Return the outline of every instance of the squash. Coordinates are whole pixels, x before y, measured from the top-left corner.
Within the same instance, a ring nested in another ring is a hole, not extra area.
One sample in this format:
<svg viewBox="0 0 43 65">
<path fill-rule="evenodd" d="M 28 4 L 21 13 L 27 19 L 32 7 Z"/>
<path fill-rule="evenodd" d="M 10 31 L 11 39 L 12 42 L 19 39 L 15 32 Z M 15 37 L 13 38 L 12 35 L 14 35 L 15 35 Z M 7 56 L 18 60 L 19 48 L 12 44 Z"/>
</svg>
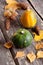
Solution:
<svg viewBox="0 0 43 65">
<path fill-rule="evenodd" d="M 36 20 L 34 12 L 31 10 L 25 10 L 21 16 L 20 19 L 20 21 L 23 26 L 23 27 L 28 28 L 33 28 L 36 24 L 37 21 Z"/>
<path fill-rule="evenodd" d="M 15 33 L 14 34 L 12 37 L 12 40 L 15 46 L 15 47 L 19 48 L 23 48 L 29 46 L 32 42 L 33 37 L 32 36 L 30 32 L 28 30 L 24 29 L 20 29 Z"/>
</svg>

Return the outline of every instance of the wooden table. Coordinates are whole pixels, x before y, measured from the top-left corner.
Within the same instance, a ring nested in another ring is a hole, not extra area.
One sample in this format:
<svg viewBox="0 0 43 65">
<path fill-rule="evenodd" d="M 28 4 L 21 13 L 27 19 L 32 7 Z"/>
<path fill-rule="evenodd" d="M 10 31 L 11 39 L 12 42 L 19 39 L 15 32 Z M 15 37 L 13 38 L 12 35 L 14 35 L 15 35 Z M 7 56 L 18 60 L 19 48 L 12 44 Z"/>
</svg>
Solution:
<svg viewBox="0 0 43 65">
<path fill-rule="evenodd" d="M 28 47 L 24 49 L 16 49 L 13 45 L 13 48 L 9 49 L 4 48 L 3 44 L 4 44 L 6 40 L 5 39 L 2 32 L 1 33 L 1 28 L 0 30 L 0 65 L 43 65 L 43 59 L 37 59 L 32 63 L 29 62 L 26 58 L 27 57 L 23 57 L 21 58 L 15 59 L 16 52 L 20 50 L 23 50 L 26 54 L 31 51 L 34 51 L 32 52 L 36 53 L 36 51 L 34 47 L 35 43 L 34 42 Z M 36 14 L 38 24 L 36 24 L 40 26 L 40 30 L 41 28 L 43 31 L 43 0 L 29 0 L 29 2 L 26 0 L 17 0 L 20 2 L 25 2 L 30 5 L 29 6 L 33 11 L 34 9 L 34 11 Z M 6 31 L 9 37 L 10 38 L 14 32 L 15 32 L 20 28 L 22 28 L 18 22 L 19 22 L 19 19 L 18 17 L 15 24 L 15 21 L 13 22 L 10 29 L 8 30 L 10 31 Z M 0 19 L 3 15 L 5 3 L 5 0 L 0 0 Z M 20 10 L 19 13 L 20 14 L 19 16 L 20 18 L 21 13 L 24 11 Z M 41 25 L 41 23 L 42 23 L 42 24 Z"/>
</svg>

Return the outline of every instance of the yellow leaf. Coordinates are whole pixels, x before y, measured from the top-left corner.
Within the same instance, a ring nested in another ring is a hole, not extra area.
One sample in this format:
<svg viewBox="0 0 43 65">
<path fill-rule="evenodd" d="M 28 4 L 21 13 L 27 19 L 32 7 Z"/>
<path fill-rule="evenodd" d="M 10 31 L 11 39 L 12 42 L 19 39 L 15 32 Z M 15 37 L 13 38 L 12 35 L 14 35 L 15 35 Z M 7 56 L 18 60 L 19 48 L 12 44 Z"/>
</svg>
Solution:
<svg viewBox="0 0 43 65">
<path fill-rule="evenodd" d="M 34 39 L 36 41 L 41 41 L 39 40 L 43 39 L 43 30 L 40 30 L 40 35 L 36 35 L 36 33 Z"/>
<path fill-rule="evenodd" d="M 37 54 L 37 58 L 43 58 L 43 51 L 38 51 Z"/>
<path fill-rule="evenodd" d="M 17 3 L 17 1 L 13 0 L 6 0 L 7 5 L 8 4 Z"/>
<path fill-rule="evenodd" d="M 10 48 L 12 47 L 12 43 L 8 42 L 7 41 L 4 45 L 4 47 L 9 49 Z"/>
<path fill-rule="evenodd" d="M 27 54 L 27 58 L 31 61 L 29 62 L 33 62 L 36 58 L 35 54 L 32 52 L 31 52 Z"/>
<path fill-rule="evenodd" d="M 13 14 L 8 10 L 4 12 L 4 16 L 9 17 Z"/>
<path fill-rule="evenodd" d="M 16 4 L 12 3 L 14 4 L 9 4 L 5 6 L 5 10 L 7 10 L 14 9 L 12 10 L 20 9 L 20 6 L 16 6 L 18 5 Z"/>
<path fill-rule="evenodd" d="M 23 51 L 18 51 L 16 54 L 15 58 L 20 58 L 26 55 L 24 53 Z"/>
</svg>

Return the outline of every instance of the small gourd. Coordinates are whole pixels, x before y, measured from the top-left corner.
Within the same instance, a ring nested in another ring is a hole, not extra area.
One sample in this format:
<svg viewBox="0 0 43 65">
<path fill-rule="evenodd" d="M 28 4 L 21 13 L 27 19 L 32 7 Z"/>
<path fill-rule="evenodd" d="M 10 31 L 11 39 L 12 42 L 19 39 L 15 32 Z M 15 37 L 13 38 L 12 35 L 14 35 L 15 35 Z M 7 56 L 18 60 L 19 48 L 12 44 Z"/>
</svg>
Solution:
<svg viewBox="0 0 43 65">
<path fill-rule="evenodd" d="M 35 13 L 31 10 L 25 10 L 21 16 L 20 19 L 20 21 L 23 26 L 23 27 L 28 28 L 33 28 L 36 24 L 37 21 L 35 17 Z"/>
</svg>

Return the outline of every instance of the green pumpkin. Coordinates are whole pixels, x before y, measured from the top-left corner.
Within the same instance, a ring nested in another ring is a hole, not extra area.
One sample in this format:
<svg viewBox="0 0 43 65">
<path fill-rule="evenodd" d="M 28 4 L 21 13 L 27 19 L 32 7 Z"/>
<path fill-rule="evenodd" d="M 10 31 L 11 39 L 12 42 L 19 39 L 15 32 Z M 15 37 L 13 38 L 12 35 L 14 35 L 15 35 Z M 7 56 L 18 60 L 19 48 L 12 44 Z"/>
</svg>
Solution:
<svg viewBox="0 0 43 65">
<path fill-rule="evenodd" d="M 33 37 L 32 36 L 30 32 L 28 30 L 24 29 L 20 29 L 15 33 L 14 34 L 12 37 L 12 40 L 15 46 L 15 47 L 19 48 L 23 48 L 29 46 L 32 42 Z"/>
</svg>

